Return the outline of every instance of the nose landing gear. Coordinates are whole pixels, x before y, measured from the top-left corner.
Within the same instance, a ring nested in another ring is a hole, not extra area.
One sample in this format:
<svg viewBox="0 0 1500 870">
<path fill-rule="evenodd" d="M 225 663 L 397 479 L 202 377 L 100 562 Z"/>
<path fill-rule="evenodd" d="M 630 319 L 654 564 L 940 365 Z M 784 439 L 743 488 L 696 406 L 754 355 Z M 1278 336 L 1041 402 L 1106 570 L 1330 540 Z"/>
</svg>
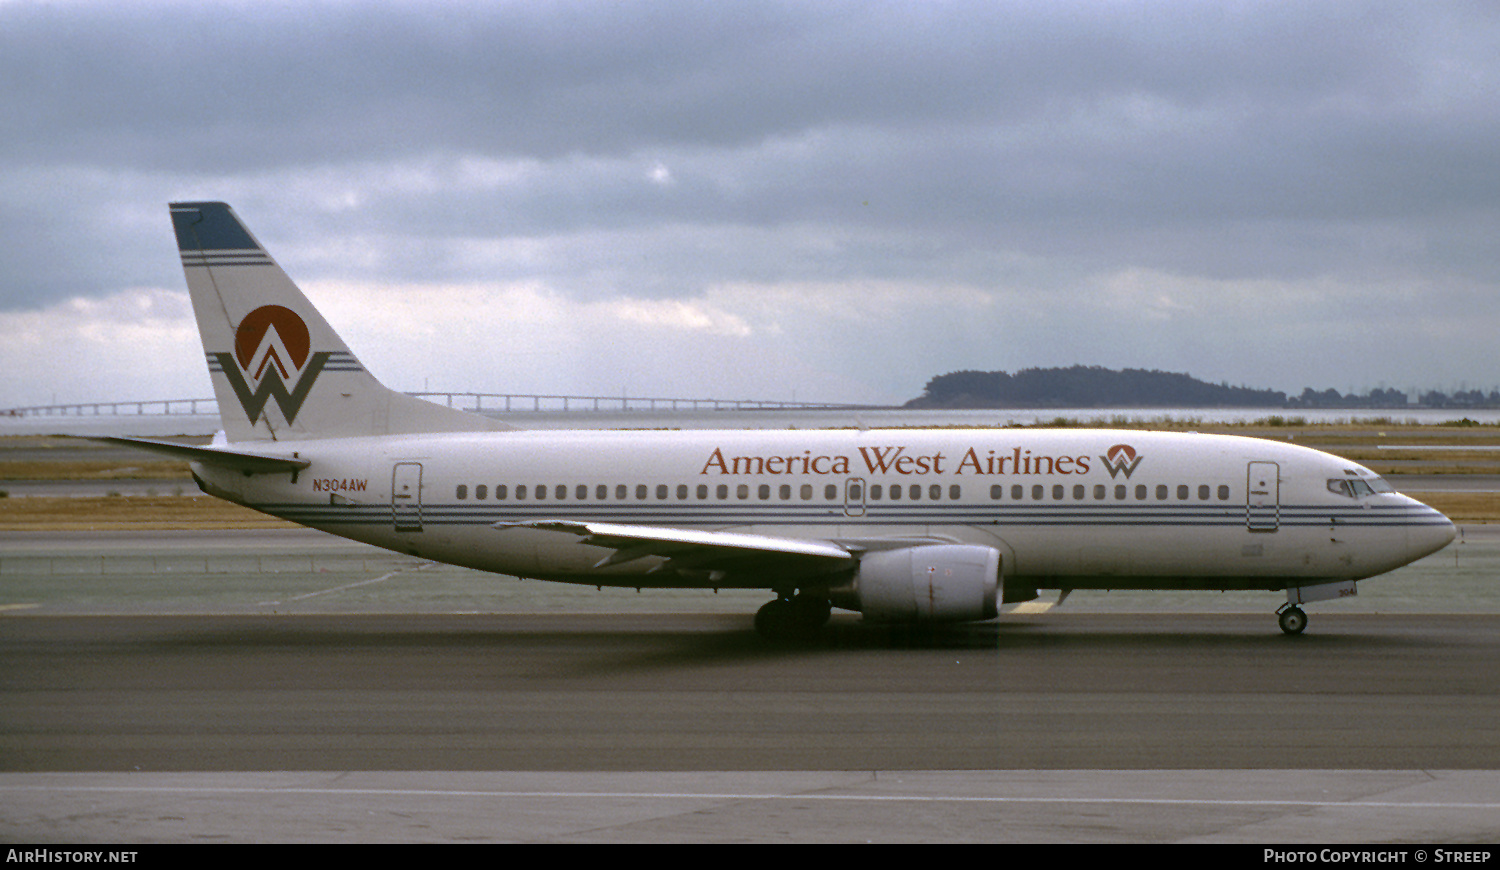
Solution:
<svg viewBox="0 0 1500 870">
<path fill-rule="evenodd" d="M 1306 613 L 1300 607 L 1287 603 L 1277 610 L 1279 626 L 1284 633 L 1290 636 L 1295 636 L 1301 634 L 1307 626 L 1308 619 Z"/>
</svg>

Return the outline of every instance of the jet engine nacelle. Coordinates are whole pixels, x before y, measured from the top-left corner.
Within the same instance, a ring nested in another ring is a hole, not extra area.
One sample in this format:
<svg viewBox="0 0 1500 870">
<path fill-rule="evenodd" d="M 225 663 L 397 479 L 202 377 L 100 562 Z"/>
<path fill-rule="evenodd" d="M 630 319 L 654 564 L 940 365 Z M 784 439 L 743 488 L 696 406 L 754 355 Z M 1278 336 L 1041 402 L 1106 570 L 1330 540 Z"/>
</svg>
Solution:
<svg viewBox="0 0 1500 870">
<path fill-rule="evenodd" d="M 861 557 L 859 567 L 850 585 L 834 592 L 833 604 L 863 613 L 866 620 L 874 622 L 955 622 L 984 620 L 996 617 L 1000 569 L 1000 552 L 995 548 L 977 545 L 949 545 L 935 544 L 872 552 Z"/>
</svg>

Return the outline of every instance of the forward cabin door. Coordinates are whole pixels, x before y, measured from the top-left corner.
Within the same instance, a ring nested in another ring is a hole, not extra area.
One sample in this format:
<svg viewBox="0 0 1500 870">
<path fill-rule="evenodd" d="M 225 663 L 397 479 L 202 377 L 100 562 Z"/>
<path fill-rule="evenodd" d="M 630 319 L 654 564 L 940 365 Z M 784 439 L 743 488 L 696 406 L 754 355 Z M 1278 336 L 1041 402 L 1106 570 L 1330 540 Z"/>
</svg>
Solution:
<svg viewBox="0 0 1500 870">
<path fill-rule="evenodd" d="M 1247 476 L 1247 528 L 1253 532 L 1275 532 L 1279 527 L 1279 465 L 1273 462 L 1255 461 L 1248 463 Z"/>
<path fill-rule="evenodd" d="M 400 532 L 422 532 L 422 516 L 421 493 L 422 465 L 415 462 L 396 463 L 393 470 L 392 491 L 392 513 L 394 530 Z"/>
</svg>

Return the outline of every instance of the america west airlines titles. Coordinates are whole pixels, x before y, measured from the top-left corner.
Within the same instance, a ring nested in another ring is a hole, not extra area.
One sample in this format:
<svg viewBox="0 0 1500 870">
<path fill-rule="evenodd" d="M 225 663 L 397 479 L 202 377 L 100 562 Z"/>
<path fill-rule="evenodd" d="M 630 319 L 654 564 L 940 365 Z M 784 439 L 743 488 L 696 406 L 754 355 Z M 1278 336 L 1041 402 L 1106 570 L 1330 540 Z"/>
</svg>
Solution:
<svg viewBox="0 0 1500 870">
<path fill-rule="evenodd" d="M 1018 446 L 1008 452 L 987 450 L 983 453 L 971 446 L 956 458 L 943 453 L 908 453 L 906 446 L 891 446 L 857 447 L 858 458 L 845 454 L 815 455 L 809 450 L 797 455 L 726 456 L 722 448 L 713 449 L 699 473 L 705 475 L 850 475 L 856 468 L 870 474 L 926 475 L 951 473 L 955 475 L 1056 475 L 1087 474 L 1091 469 L 1091 457 L 1084 455 L 1038 455 Z M 1100 459 L 1113 478 L 1122 472 L 1127 479 L 1141 460 L 1132 448 L 1127 445 L 1115 445 Z"/>
</svg>

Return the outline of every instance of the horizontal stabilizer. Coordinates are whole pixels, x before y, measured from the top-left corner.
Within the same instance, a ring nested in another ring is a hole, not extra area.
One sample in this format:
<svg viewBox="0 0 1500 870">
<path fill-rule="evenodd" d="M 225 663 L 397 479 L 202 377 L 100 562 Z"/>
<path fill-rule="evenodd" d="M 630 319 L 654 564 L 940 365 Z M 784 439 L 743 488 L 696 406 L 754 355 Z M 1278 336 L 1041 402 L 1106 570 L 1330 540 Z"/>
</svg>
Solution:
<svg viewBox="0 0 1500 870">
<path fill-rule="evenodd" d="M 310 466 L 310 461 L 303 459 L 261 455 L 252 453 L 231 451 L 216 448 L 185 445 L 148 439 L 110 436 L 92 436 L 88 440 L 120 444 L 181 460 L 196 462 L 247 473 L 264 473 L 295 472 Z"/>
</svg>

